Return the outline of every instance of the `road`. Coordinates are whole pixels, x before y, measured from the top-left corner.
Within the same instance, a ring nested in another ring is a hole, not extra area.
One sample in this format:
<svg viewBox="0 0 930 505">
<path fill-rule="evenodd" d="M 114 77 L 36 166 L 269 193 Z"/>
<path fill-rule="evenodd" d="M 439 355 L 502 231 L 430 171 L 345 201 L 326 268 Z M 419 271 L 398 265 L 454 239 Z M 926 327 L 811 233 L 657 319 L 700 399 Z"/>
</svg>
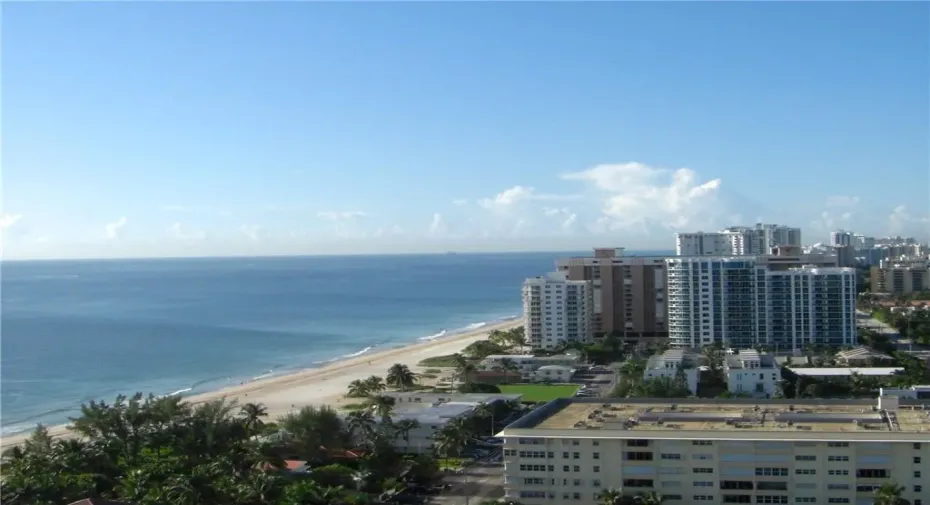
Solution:
<svg viewBox="0 0 930 505">
<path fill-rule="evenodd" d="M 476 505 L 487 500 L 494 500 L 502 498 L 504 493 L 503 486 L 503 465 L 499 463 L 487 463 L 469 467 L 465 469 L 460 473 L 446 476 L 442 482 L 446 484 L 451 484 L 452 488 L 439 495 L 431 497 L 427 504 L 432 505 Z"/>
</svg>

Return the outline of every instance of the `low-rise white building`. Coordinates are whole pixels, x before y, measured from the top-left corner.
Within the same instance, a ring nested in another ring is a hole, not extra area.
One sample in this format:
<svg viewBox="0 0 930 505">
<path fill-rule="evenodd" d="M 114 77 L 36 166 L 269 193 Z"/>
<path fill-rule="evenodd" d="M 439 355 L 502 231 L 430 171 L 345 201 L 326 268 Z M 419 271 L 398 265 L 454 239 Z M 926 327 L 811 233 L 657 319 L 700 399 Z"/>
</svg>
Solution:
<svg viewBox="0 0 930 505">
<path fill-rule="evenodd" d="M 646 365 L 644 372 L 644 380 L 650 380 L 665 377 L 673 379 L 677 376 L 680 367 L 683 370 L 689 391 L 693 394 L 697 393 L 699 378 L 699 373 L 700 355 L 696 352 L 680 349 L 666 350 L 663 354 L 650 357 Z"/>
<path fill-rule="evenodd" d="M 488 370 L 501 369 L 506 370 L 508 365 L 512 365 L 514 370 L 520 372 L 522 376 L 522 380 L 533 381 L 536 377 L 536 371 L 543 367 L 550 366 L 560 366 L 572 369 L 577 369 L 581 364 L 581 358 L 579 354 L 575 353 L 568 353 L 550 356 L 516 355 L 488 355 L 481 363 L 481 368 Z"/>
<path fill-rule="evenodd" d="M 453 419 L 470 416 L 479 405 L 484 404 L 491 405 L 497 402 L 519 401 L 522 395 L 516 394 L 457 394 L 402 392 L 387 392 L 383 394 L 395 399 L 395 408 L 390 417 L 394 423 L 404 420 L 414 420 L 419 425 L 404 435 L 397 437 L 394 442 L 395 448 L 401 452 L 421 454 L 432 452 L 434 443 L 433 436 Z"/>
<path fill-rule="evenodd" d="M 756 350 L 748 349 L 725 357 L 723 367 L 727 380 L 729 392 L 735 394 L 748 394 L 755 397 L 766 398 L 772 398 L 780 389 L 781 371 L 780 367 L 772 355 L 768 353 L 760 353 Z"/>
<path fill-rule="evenodd" d="M 536 382 L 569 383 L 575 372 L 574 368 L 562 365 L 546 365 L 538 368 L 534 373 L 533 381 Z"/>
</svg>

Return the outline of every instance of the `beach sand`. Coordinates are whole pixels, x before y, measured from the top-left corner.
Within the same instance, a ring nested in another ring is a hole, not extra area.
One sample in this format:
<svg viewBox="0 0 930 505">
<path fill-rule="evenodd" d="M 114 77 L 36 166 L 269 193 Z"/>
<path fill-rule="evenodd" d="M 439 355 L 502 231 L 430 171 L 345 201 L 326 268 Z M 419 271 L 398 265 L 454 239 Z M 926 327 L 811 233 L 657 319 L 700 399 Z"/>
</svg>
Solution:
<svg viewBox="0 0 930 505">
<path fill-rule="evenodd" d="M 357 379 L 364 379 L 372 375 L 385 377 L 390 366 L 397 363 L 405 364 L 415 373 L 423 373 L 426 368 L 417 364 L 425 358 L 451 354 L 459 352 L 473 342 L 486 339 L 492 330 L 508 330 L 522 325 L 522 320 L 514 320 L 485 326 L 473 331 L 367 354 L 315 368 L 280 376 L 257 380 L 211 392 L 190 396 L 187 401 L 194 404 L 221 398 L 237 401 L 240 405 L 247 403 L 261 403 L 266 406 L 270 420 L 309 405 L 328 405 L 336 407 L 360 400 L 344 398 L 349 383 Z M 8 436 L 0 441 L 0 449 L 20 443 L 28 437 L 29 433 Z M 56 437 L 68 434 L 65 424 L 49 427 L 50 434 Z M 433 384 L 439 379 L 423 379 L 420 384 L 428 385 Z M 451 371 L 445 371 L 444 376 L 451 376 Z M 103 398 L 110 403 L 114 398 Z"/>
</svg>

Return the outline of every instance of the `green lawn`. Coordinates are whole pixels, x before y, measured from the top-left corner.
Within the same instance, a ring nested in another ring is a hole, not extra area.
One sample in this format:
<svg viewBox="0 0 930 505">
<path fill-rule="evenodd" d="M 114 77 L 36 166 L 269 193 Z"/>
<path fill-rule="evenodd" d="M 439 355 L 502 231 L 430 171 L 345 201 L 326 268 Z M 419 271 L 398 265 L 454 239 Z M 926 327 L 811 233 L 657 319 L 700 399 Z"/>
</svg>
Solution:
<svg viewBox="0 0 930 505">
<path fill-rule="evenodd" d="M 557 398 L 572 397 L 578 390 L 580 386 L 571 384 L 554 385 L 540 384 L 511 384 L 498 386 L 503 394 L 522 394 L 521 402 L 539 402 L 550 401 Z"/>
</svg>

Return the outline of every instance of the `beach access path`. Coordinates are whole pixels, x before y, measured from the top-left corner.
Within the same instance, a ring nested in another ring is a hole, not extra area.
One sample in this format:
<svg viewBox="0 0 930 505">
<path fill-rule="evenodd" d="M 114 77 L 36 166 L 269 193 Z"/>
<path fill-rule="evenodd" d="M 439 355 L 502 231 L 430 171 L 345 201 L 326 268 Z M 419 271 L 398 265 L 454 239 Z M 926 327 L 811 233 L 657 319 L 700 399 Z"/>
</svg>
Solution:
<svg viewBox="0 0 930 505">
<path fill-rule="evenodd" d="M 271 420 L 306 406 L 328 405 L 335 407 L 359 400 L 345 399 L 346 388 L 353 380 L 366 378 L 372 375 L 385 377 L 390 366 L 397 363 L 404 364 L 416 373 L 423 373 L 427 367 L 421 367 L 418 363 L 424 359 L 459 352 L 473 342 L 486 339 L 491 331 L 511 329 L 523 325 L 522 320 L 512 320 L 482 327 L 476 330 L 380 351 L 289 374 L 252 381 L 215 391 L 191 396 L 186 400 L 193 404 L 224 398 L 235 401 L 239 404 L 252 403 L 264 404 Z M 29 432 L 3 438 L 0 442 L 0 449 L 20 443 L 28 437 Z M 70 434 L 65 425 L 49 426 L 50 433 L 54 438 Z M 436 379 L 422 381 L 425 385 L 435 383 Z M 110 404 L 114 398 L 101 398 Z"/>
</svg>

